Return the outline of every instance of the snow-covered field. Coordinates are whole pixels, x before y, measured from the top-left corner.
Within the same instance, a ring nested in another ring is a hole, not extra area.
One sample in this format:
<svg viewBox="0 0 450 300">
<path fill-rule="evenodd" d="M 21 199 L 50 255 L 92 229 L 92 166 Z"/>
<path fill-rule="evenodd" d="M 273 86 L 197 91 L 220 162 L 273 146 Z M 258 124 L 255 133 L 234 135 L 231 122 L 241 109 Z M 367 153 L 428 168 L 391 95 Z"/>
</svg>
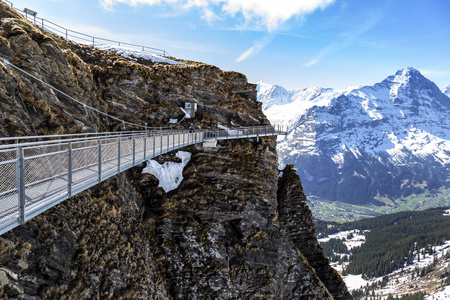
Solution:
<svg viewBox="0 0 450 300">
<path fill-rule="evenodd" d="M 431 294 L 431 295 L 425 297 L 426 300 L 441 300 L 450 299 L 450 286 L 447 286 L 441 290 L 436 291 L 436 292 Z"/>
<path fill-rule="evenodd" d="M 358 289 L 365 286 L 369 283 L 372 283 L 377 281 L 379 280 L 375 279 L 370 281 L 363 279 L 361 274 L 357 275 L 348 275 L 343 277 L 348 289 L 351 291 Z"/>
<path fill-rule="evenodd" d="M 348 231 L 344 231 L 336 233 L 337 234 L 329 235 L 328 237 L 319 239 L 319 242 L 326 242 L 330 240 L 331 239 L 345 239 L 344 243 L 347 247 L 350 250 L 356 247 L 358 247 L 362 245 L 365 241 L 365 237 L 363 234 L 359 234 L 359 230 L 350 230 Z M 352 239 L 347 239 L 347 238 L 350 234 L 352 235 Z M 369 231 L 365 231 L 363 232 L 367 232 Z"/>
</svg>

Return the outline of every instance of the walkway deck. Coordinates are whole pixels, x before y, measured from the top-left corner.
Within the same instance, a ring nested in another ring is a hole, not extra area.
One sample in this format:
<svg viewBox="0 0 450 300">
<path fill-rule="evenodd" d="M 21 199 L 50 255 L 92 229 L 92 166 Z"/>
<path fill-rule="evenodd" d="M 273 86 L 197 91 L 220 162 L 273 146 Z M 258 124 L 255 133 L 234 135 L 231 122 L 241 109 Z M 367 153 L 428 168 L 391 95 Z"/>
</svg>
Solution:
<svg viewBox="0 0 450 300">
<path fill-rule="evenodd" d="M 19 142 L 33 137 L 23 137 L 0 139 L 3 143 L 17 140 L 14 145 L 0 145 L 0 235 L 20 225 L 50 208 L 71 197 L 121 172 L 159 155 L 194 144 L 217 140 L 249 138 L 279 135 L 287 134 L 280 127 L 266 126 L 238 128 L 230 130 L 196 130 L 196 132 L 165 130 L 157 131 L 72 135 L 53 136 L 41 137 L 47 141 L 33 142 Z"/>
</svg>

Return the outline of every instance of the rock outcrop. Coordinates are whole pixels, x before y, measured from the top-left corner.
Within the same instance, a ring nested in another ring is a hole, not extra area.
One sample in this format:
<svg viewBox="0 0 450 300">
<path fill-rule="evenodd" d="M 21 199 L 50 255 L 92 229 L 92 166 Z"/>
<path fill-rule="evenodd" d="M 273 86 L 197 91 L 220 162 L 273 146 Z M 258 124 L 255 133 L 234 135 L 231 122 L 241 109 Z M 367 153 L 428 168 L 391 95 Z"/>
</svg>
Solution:
<svg viewBox="0 0 450 300">
<path fill-rule="evenodd" d="M 183 173 L 184 180 L 176 190 L 165 193 L 154 176 L 140 173 L 144 165 L 126 171 L 64 202 L 0 237 L 0 298 L 41 299 L 86 299 L 333 299 L 306 254 L 298 247 L 290 231 L 285 229 L 277 211 L 278 173 L 274 138 L 221 141 L 216 149 L 205 149 L 197 145 L 182 149 L 193 154 Z M 183 65 L 154 64 L 150 61 L 133 61 L 115 53 L 75 44 L 41 30 L 29 23 L 9 7 L 0 2 L 0 56 L 72 96 L 97 109 L 131 122 L 160 126 L 167 125 L 170 118 L 180 118 L 184 115 L 179 108 L 187 101 L 197 101 L 198 109 L 193 123 L 199 127 L 223 125 L 230 126 L 245 126 L 269 124 L 256 100 L 255 85 L 248 83 L 244 75 L 201 63 L 183 61 Z M 122 130 L 122 124 L 92 112 L 86 112 L 83 107 L 40 83 L 23 75 L 0 64 L 0 136 L 71 133 Z M 170 159 L 172 152 L 159 160 Z M 317 241 L 313 233 L 307 237 Z M 300 226 L 315 226 L 309 223 Z M 189 125 L 182 123 L 179 128 Z"/>
<path fill-rule="evenodd" d="M 307 200 L 302 187 L 301 181 L 292 164 L 288 164 L 283 171 L 282 177 L 279 178 L 278 193 L 278 207 L 280 223 L 282 227 L 286 229 L 296 248 L 303 254 L 310 264 L 315 270 L 318 276 L 335 299 L 350 299 L 352 298 L 340 276 L 330 265 L 328 259 L 325 257 L 317 239 L 313 216 L 307 204 Z"/>
</svg>

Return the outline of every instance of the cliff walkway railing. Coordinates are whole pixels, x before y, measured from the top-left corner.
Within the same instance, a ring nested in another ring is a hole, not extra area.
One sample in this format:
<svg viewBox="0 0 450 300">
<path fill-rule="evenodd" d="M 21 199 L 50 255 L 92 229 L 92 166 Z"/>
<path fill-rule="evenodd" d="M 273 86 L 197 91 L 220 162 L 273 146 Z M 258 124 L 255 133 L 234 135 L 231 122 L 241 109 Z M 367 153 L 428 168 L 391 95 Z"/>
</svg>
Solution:
<svg viewBox="0 0 450 300">
<path fill-rule="evenodd" d="M 135 132 L 84 134 L 30 137 L 0 138 L 0 235 L 40 214 L 46 210 L 75 195 L 121 172 L 159 155 L 194 144 L 227 139 L 249 138 L 279 135 L 286 135 L 284 129 L 279 126 L 260 126 L 229 129 L 204 129 L 193 132 L 186 130 L 151 130 Z M 32 142 L 38 139 L 42 141 Z"/>
<path fill-rule="evenodd" d="M 172 56 L 163 49 L 161 49 L 140 45 L 117 41 L 93 36 L 66 28 L 45 19 L 36 16 L 37 13 L 29 9 L 22 10 L 13 6 L 13 3 L 7 0 L 1 0 L 8 4 L 23 15 L 25 18 L 33 23 L 37 26 L 49 32 L 60 36 L 68 40 L 94 46 L 105 45 L 118 45 L 119 47 L 124 46 L 148 52 L 166 57 Z"/>
</svg>

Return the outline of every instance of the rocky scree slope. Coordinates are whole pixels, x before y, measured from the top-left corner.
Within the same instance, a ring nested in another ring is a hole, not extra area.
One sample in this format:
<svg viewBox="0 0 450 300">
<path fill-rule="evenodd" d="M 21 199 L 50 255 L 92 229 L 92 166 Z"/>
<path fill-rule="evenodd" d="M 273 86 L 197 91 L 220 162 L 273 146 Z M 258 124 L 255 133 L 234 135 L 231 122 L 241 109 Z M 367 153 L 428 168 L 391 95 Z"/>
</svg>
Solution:
<svg viewBox="0 0 450 300">
<path fill-rule="evenodd" d="M 323 199 L 359 204 L 377 203 L 375 197 L 385 197 L 393 199 L 449 186 L 450 140 L 450 99 L 440 91 L 438 87 L 413 68 L 405 68 L 375 85 L 341 91 L 318 88 L 311 88 L 289 92 L 289 102 L 283 97 L 275 99 L 276 94 L 257 95 L 261 101 L 267 101 L 272 105 L 264 111 L 271 121 L 282 121 L 289 126 L 288 136 L 277 145 L 281 164 L 294 163 L 300 173 L 307 195 L 317 196 Z M 271 91 L 267 84 L 260 83 L 258 90 Z"/>
<path fill-rule="evenodd" d="M 193 155 L 183 174 L 184 180 L 176 190 L 166 194 L 154 176 L 140 173 L 144 165 L 126 171 L 66 201 L 0 237 L 0 298 L 46 299 L 59 297 L 63 299 L 238 299 L 333 299 L 307 259 L 300 252 L 280 222 L 277 209 L 278 173 L 274 138 L 262 138 L 258 140 L 239 140 L 219 142 L 216 149 L 203 149 L 200 145 L 184 148 Z M 186 101 L 198 101 L 198 111 L 193 122 L 196 126 L 237 125 L 247 126 L 269 124 L 256 100 L 255 85 L 248 83 L 244 75 L 196 62 L 182 61 L 184 65 L 164 65 L 145 60 L 134 61 L 122 57 L 118 54 L 72 43 L 34 27 L 9 7 L 0 2 L 0 55 L 18 66 L 91 106 L 131 122 L 160 126 L 168 125 L 169 118 L 180 118 L 184 115 L 179 108 Z M 34 135 L 34 127 L 39 135 L 121 130 L 122 124 L 90 112 L 44 86 L 14 71 L 12 78 L 4 64 L 0 64 L 0 136 Z M 159 157 L 157 161 L 175 160 L 173 153 Z M 295 226 L 314 226 L 299 218 Z M 24 111 L 21 96 L 29 114 Z"/>
</svg>

